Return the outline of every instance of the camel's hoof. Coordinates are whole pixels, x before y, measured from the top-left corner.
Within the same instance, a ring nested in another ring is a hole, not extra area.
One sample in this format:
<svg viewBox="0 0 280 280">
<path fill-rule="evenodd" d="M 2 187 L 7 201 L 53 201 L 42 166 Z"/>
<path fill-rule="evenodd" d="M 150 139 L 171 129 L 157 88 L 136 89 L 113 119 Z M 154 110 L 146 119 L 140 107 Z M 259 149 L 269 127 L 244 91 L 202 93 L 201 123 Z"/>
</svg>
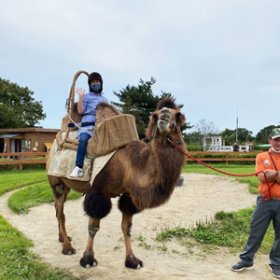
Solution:
<svg viewBox="0 0 280 280">
<path fill-rule="evenodd" d="M 71 248 L 65 249 L 62 250 L 62 254 L 67 255 L 71 255 L 76 254 L 76 250 L 72 247 Z"/>
<path fill-rule="evenodd" d="M 97 260 L 95 259 L 93 255 L 85 255 L 87 256 L 83 256 L 80 260 L 80 265 L 85 268 L 88 268 L 97 266 L 98 264 Z"/>
<path fill-rule="evenodd" d="M 143 262 L 139 259 L 134 256 L 134 255 L 130 255 L 126 257 L 125 265 L 128 269 L 129 268 L 135 269 L 143 267 Z"/>
</svg>

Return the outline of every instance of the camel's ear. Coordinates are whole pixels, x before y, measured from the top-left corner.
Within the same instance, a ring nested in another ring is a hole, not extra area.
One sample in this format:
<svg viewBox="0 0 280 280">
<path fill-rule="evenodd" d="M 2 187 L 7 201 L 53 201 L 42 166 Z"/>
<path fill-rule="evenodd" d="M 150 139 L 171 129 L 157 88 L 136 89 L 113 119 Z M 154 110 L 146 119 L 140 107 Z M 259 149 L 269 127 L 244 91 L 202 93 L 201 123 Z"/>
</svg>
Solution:
<svg viewBox="0 0 280 280">
<path fill-rule="evenodd" d="M 179 127 L 182 128 L 186 121 L 185 115 L 180 112 L 177 112 L 175 116 L 176 122 Z"/>
<path fill-rule="evenodd" d="M 158 114 L 156 112 L 152 112 L 151 114 L 150 112 L 150 120 L 154 122 L 156 124 L 158 120 Z"/>
<path fill-rule="evenodd" d="M 158 115 L 154 112 L 150 114 L 150 120 L 145 134 L 147 139 L 150 140 L 153 138 L 154 127 L 157 125 L 158 117 Z"/>
</svg>

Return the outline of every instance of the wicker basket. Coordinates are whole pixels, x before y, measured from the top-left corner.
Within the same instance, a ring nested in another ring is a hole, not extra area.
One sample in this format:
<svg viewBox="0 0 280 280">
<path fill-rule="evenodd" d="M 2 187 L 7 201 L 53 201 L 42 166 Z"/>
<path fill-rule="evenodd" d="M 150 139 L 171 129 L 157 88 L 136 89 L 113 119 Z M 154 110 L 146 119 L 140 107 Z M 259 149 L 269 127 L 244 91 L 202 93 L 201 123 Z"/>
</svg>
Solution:
<svg viewBox="0 0 280 280">
<path fill-rule="evenodd" d="M 125 114 L 121 114 L 104 120 L 98 124 L 95 128 L 93 137 L 89 140 L 88 147 L 88 153 L 95 157 L 107 154 L 117 149 L 126 145 L 132 141 L 140 139 L 138 137 L 135 121 L 134 115 Z"/>
</svg>

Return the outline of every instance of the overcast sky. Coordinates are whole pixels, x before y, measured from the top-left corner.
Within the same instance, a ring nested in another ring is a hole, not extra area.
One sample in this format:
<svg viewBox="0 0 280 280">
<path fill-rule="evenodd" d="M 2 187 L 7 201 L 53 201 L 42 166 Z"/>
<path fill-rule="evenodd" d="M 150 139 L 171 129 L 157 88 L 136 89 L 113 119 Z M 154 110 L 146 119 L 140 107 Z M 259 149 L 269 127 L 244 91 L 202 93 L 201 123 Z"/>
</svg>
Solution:
<svg viewBox="0 0 280 280">
<path fill-rule="evenodd" d="M 30 0 L 0 0 L 1 11 L 0 22 L 0 77 L 28 88 L 34 92 L 34 98 L 42 102 L 47 118 L 39 124 L 46 128 L 59 128 L 65 112 L 64 105 L 68 97 L 73 76 L 79 69 L 89 72 L 98 71 L 104 78 L 104 94 L 109 100 L 118 101 L 112 91 L 119 91 L 127 85 L 138 85 L 140 79 L 147 81 L 153 76 L 157 81 L 153 88 L 153 92 L 158 95 L 163 91 L 172 93 L 179 104 L 184 104 L 183 110 L 189 122 L 194 125 L 204 119 L 213 123 L 220 132 L 226 128 L 235 129 L 237 114 L 239 119 L 239 127 L 251 130 L 254 135 L 261 129 L 269 125 L 278 125 L 280 120 L 280 0 L 274 0 L 94 0 L 50 0 L 46 1 Z M 87 88 L 86 79 L 81 76 L 76 85 Z"/>
</svg>

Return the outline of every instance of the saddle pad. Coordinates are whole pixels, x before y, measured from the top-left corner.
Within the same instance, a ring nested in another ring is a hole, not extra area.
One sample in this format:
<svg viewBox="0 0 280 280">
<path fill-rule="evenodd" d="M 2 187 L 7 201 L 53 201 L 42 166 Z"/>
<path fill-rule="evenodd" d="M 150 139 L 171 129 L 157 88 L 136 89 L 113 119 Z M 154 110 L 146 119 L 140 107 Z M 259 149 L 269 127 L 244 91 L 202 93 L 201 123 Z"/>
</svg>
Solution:
<svg viewBox="0 0 280 280">
<path fill-rule="evenodd" d="M 49 162 L 47 170 L 47 174 L 50 175 L 58 177 L 63 177 L 74 180 L 83 181 L 89 181 L 91 177 L 91 171 L 93 158 L 86 155 L 84 162 L 84 166 L 83 169 L 84 175 L 81 177 L 74 178 L 70 177 L 71 172 L 72 172 L 76 165 L 75 163 L 76 159 L 76 156 L 77 152 L 73 150 L 69 149 L 64 149 L 60 150 L 58 147 L 56 140 L 54 140 L 52 147 L 49 153 Z"/>
<path fill-rule="evenodd" d="M 92 184 L 96 176 L 103 168 L 113 155 L 115 154 L 116 150 L 106 155 L 102 156 L 100 156 L 94 159 L 92 170 L 91 179 L 90 183 Z"/>
<path fill-rule="evenodd" d="M 94 159 L 86 156 L 83 169 L 84 175 L 81 177 L 73 178 L 69 176 L 75 167 L 76 151 L 69 149 L 65 149 L 59 150 L 55 139 L 50 151 L 49 158 L 49 162 L 47 172 L 48 175 L 59 177 L 64 177 L 73 180 L 84 181 L 88 181 L 92 184 L 95 178 L 114 154 L 116 150 L 106 155 L 98 157 Z"/>
</svg>

